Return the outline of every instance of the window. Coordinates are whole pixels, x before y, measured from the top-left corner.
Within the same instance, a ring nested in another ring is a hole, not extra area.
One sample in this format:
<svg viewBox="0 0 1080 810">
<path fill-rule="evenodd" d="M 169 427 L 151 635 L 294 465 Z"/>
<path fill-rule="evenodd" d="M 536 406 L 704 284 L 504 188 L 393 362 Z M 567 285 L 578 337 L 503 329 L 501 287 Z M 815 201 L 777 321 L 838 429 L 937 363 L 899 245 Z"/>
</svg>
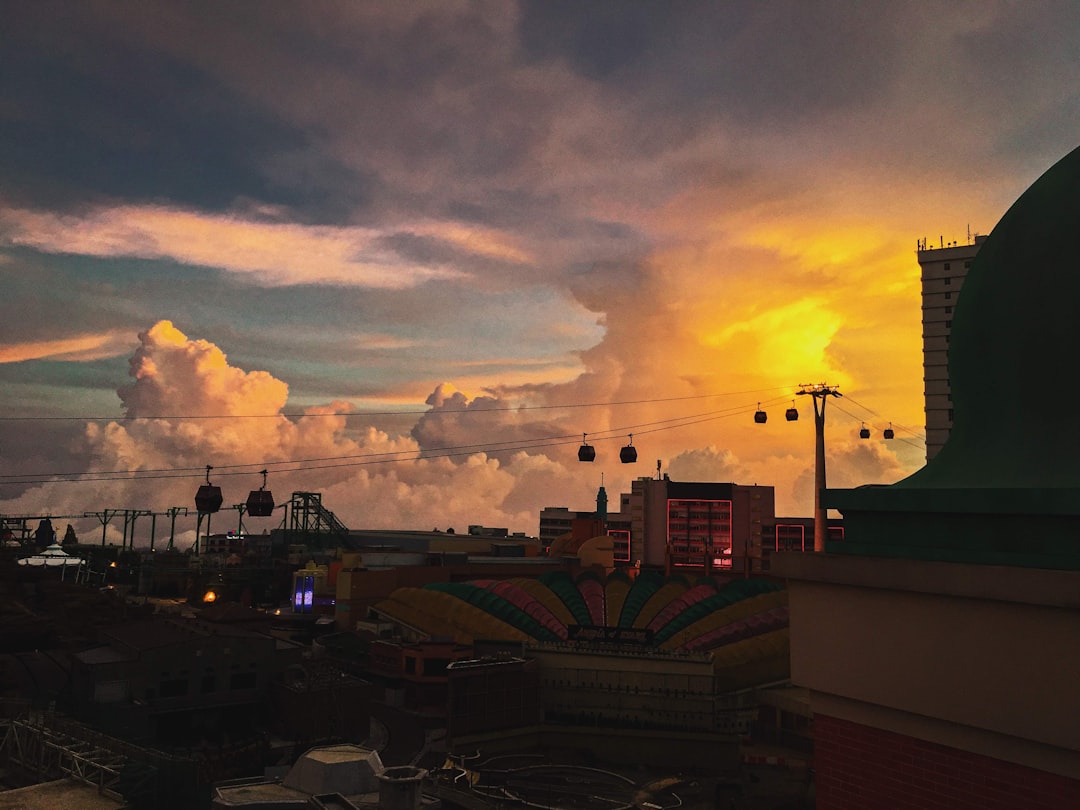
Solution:
<svg viewBox="0 0 1080 810">
<path fill-rule="evenodd" d="M 953 320 L 949 319 L 945 321 L 945 327 L 950 329 L 952 325 L 952 321 Z"/>
<path fill-rule="evenodd" d="M 947 271 L 951 269 L 951 263 L 947 262 L 945 262 L 943 266 L 943 269 Z"/>
<path fill-rule="evenodd" d="M 951 306 L 947 306 L 946 308 L 945 306 L 945 314 L 951 314 L 952 312 L 952 308 Z"/>
<path fill-rule="evenodd" d="M 945 300 L 951 300 L 952 296 L 952 291 L 948 291 L 944 293 L 944 296 Z"/>
<path fill-rule="evenodd" d="M 943 279 L 943 283 L 947 286 L 951 285 L 951 281 L 952 281 L 951 277 L 947 277 Z"/>
<path fill-rule="evenodd" d="M 964 262 L 964 268 L 966 269 L 970 268 L 971 264 L 971 260 L 968 260 Z"/>
</svg>

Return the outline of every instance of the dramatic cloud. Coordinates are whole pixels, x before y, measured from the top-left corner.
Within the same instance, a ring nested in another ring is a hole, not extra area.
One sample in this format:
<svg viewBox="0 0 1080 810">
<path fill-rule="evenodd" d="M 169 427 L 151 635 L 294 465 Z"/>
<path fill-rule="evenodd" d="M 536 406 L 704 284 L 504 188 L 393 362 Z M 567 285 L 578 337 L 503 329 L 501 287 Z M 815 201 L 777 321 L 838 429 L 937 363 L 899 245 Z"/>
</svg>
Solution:
<svg viewBox="0 0 1080 810">
<path fill-rule="evenodd" d="M 123 207 L 97 210 L 81 216 L 53 214 L 22 210 L 6 210 L 0 214 L 0 230 L 7 232 L 9 244 L 52 253 L 66 253 L 100 257 L 135 257 L 149 259 L 170 259 L 186 264 L 218 267 L 234 272 L 251 274 L 260 282 L 279 285 L 320 283 L 395 288 L 412 286 L 432 278 L 458 276 L 461 272 L 443 267 L 421 267 L 378 245 L 378 235 L 367 229 L 300 225 L 289 223 L 261 222 L 168 209 Z M 498 245 L 487 233 L 478 233 L 474 242 L 482 256 L 498 250 Z M 456 244 L 469 244 L 467 229 L 449 229 Z"/>
<path fill-rule="evenodd" d="M 920 466 L 923 411 L 917 238 L 939 243 L 987 232 L 1022 190 L 1077 142 L 1080 15 L 1072 6 L 898 1 L 866 8 L 846 2 L 499 2 L 263 4 L 42 2 L 8 7 L 0 55 L 0 287 L 0 375 L 0 440 L 10 474 L 189 466 L 194 479 L 5 486 L 0 492 L 24 511 L 190 502 L 190 486 L 207 463 L 224 479 L 231 463 L 271 465 L 281 486 L 318 491 L 356 526 L 486 523 L 534 532 L 538 507 L 590 504 L 602 474 L 609 492 L 622 491 L 659 460 L 672 477 L 717 477 L 775 486 L 781 513 L 809 514 L 813 435 L 807 405 L 795 424 L 781 419 L 801 383 L 830 382 L 846 394 L 826 426 L 832 486 L 892 480 Z M 582 433 L 599 448 L 596 464 L 575 462 Z M 643 461 L 632 467 L 616 460 L 630 433 Z M 891 421 L 906 440 L 882 445 L 879 430 Z M 135 335 L 148 326 L 133 360 L 134 382 L 124 378 Z M 851 444 L 861 421 L 872 423 L 875 439 Z M 751 420 L 758 403 L 771 414 L 765 426 Z M 288 461 L 344 458 L 294 469 Z M 401 451 L 407 463 L 365 455 Z"/>
<path fill-rule="evenodd" d="M 341 401 L 307 409 L 299 418 L 284 415 L 288 386 L 265 372 L 236 369 L 218 347 L 204 340 L 190 339 L 165 320 L 138 335 L 140 344 L 130 361 L 131 384 L 117 391 L 127 413 L 124 420 L 87 424 L 79 451 L 91 460 L 86 475 L 34 485 L 17 498 L 0 503 L 0 509 L 11 515 L 39 511 L 46 505 L 50 514 L 78 515 L 85 511 L 126 508 L 162 511 L 175 505 L 190 508 L 205 465 L 213 466 L 212 480 L 226 491 L 226 509 L 262 483 L 257 470 L 268 467 L 270 487 L 281 503 L 295 490 L 324 492 L 324 500 L 348 525 L 407 529 L 429 524 L 462 529 L 482 516 L 488 523 L 535 533 L 539 507 L 545 497 L 565 502 L 583 482 L 555 460 L 521 451 L 505 453 L 505 463 L 474 447 L 444 445 L 428 459 L 413 438 L 391 436 L 370 426 L 350 424 L 351 403 Z M 447 396 L 442 387 L 431 397 L 441 405 L 471 407 L 460 395 Z M 192 541 L 191 530 L 182 526 L 182 539 Z M 248 528 L 258 530 L 260 520 L 248 518 Z M 82 521 L 80 528 L 86 532 L 93 522 Z"/>
</svg>

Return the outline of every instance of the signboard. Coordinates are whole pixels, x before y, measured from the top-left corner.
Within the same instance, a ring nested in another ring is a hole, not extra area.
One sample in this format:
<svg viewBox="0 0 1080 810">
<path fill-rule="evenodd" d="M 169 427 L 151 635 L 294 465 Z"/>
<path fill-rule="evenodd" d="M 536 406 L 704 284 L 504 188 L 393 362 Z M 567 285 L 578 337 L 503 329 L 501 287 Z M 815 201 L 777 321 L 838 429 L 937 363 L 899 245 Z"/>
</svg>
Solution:
<svg viewBox="0 0 1080 810">
<path fill-rule="evenodd" d="M 644 628 L 609 627 L 603 626 L 581 625 L 567 625 L 568 640 L 573 642 L 596 643 L 629 644 L 647 646 L 652 644 L 653 631 Z"/>
</svg>

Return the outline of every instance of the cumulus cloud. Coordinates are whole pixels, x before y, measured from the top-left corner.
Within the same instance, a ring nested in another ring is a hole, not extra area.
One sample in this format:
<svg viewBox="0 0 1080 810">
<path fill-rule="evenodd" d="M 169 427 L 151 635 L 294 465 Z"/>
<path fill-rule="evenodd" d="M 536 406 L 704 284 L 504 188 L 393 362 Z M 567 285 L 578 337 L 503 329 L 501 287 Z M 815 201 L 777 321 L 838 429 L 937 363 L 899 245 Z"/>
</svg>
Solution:
<svg viewBox="0 0 1080 810">
<path fill-rule="evenodd" d="M 827 485 L 828 489 L 847 489 L 869 484 L 891 484 L 903 477 L 909 472 L 899 461 L 893 451 L 878 440 L 864 440 L 849 437 L 846 441 L 842 440 L 833 441 L 829 446 L 826 457 L 826 469 Z M 805 469 L 798 475 L 793 484 L 793 493 L 798 501 L 812 503 L 814 488 L 814 471 L 812 466 Z"/>
<path fill-rule="evenodd" d="M 589 502 L 603 473 L 609 490 L 622 490 L 660 458 L 674 477 L 716 477 L 776 485 L 778 510 L 807 514 L 813 441 L 807 418 L 790 425 L 777 418 L 801 383 L 828 381 L 901 424 L 922 424 L 918 273 L 911 251 L 916 237 L 988 229 L 1017 193 L 1076 140 L 1076 15 L 1060 9 L 982 8 L 899 2 L 870 11 L 842 3 L 610 4 L 584 10 L 539 3 L 343 4 L 308 12 L 271 2 L 273 13 L 254 15 L 242 5 L 141 3 L 136 6 L 23 4 L 9 15 L 2 65 L 21 81 L 5 88 L 0 175 L 12 204 L 0 207 L 1 263 L 25 279 L 4 315 L 34 322 L 0 356 L 10 366 L 39 359 L 85 360 L 116 351 L 110 328 L 168 317 L 194 326 L 244 360 L 233 366 L 218 349 L 157 324 L 144 335 L 120 400 L 129 418 L 89 428 L 79 448 L 102 470 L 140 464 L 193 466 L 314 458 L 341 459 L 273 476 L 326 494 L 361 525 L 446 525 L 453 515 L 531 529 L 537 506 Z M 837 416 L 829 424 L 830 480 L 839 486 L 898 476 L 921 463 L 919 447 L 888 451 L 847 444 L 852 424 Z M 338 415 L 339 403 L 284 417 L 285 402 L 423 401 L 430 410 L 396 433 Z M 135 503 L 148 486 L 186 503 L 188 482 L 102 483 L 110 504 Z M 631 432 L 643 461 L 633 469 L 610 462 Z M 595 465 L 578 465 L 573 454 L 583 432 L 599 449 Z M 31 253 L 36 264 L 59 267 L 51 296 L 42 293 Z M 202 271 L 188 297 L 174 263 Z M 774 415 L 764 427 L 748 418 L 759 400 Z M 235 307 L 238 280 L 256 297 L 246 310 Z M 364 454 L 401 452 L 410 461 L 391 464 Z M 56 486 L 36 503 L 63 502 L 65 488 Z"/>
<path fill-rule="evenodd" d="M 707 447 L 688 450 L 677 455 L 669 462 L 667 472 L 673 480 L 686 481 L 696 481 L 745 482 L 748 472 L 745 466 L 741 464 L 730 449 L 719 449 L 714 444 Z"/>
<path fill-rule="evenodd" d="M 264 371 L 246 371 L 230 364 L 223 350 L 207 340 L 190 338 L 170 322 L 162 320 L 139 335 L 139 346 L 130 360 L 131 383 L 117 391 L 126 413 L 123 420 L 88 424 L 78 450 L 91 460 L 85 478 L 37 484 L 1 506 L 7 513 L 79 514 L 101 508 L 165 509 L 177 505 L 191 508 L 204 465 L 212 465 L 211 480 L 225 491 L 226 507 L 246 500 L 247 491 L 262 485 L 258 470 L 265 465 L 270 470 L 268 483 L 280 504 L 293 491 L 321 491 L 326 505 L 350 525 L 382 528 L 459 527 L 479 522 L 535 533 L 539 508 L 550 498 L 564 503 L 580 481 L 558 461 L 523 451 L 507 452 L 500 458 L 460 445 L 451 456 L 425 456 L 422 445 L 410 436 L 394 436 L 369 425 L 349 425 L 351 403 L 339 401 L 305 409 L 299 418 L 284 414 L 289 386 Z M 436 408 L 482 409 L 490 400 L 474 405 L 458 393 L 441 386 L 430 398 Z M 449 432 L 438 441 L 466 441 L 469 433 Z M 258 519 L 248 518 L 248 529 L 263 529 Z M 182 538 L 191 539 L 190 530 L 181 526 Z M 231 519 L 224 514 L 216 519 L 229 526 Z"/>
</svg>

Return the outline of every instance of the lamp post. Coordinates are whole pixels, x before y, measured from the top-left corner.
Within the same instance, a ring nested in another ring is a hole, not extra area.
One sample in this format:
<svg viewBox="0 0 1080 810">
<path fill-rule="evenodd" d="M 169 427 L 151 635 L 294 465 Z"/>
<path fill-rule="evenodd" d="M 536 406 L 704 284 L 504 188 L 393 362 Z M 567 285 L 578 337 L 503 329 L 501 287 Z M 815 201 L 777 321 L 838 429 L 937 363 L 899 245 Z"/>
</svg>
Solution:
<svg viewBox="0 0 1080 810">
<path fill-rule="evenodd" d="M 814 552 L 824 552 L 827 535 L 827 523 L 826 510 L 822 498 L 826 483 L 825 451 L 824 440 L 825 410 L 827 397 L 842 397 L 837 387 L 821 383 L 809 385 L 801 385 L 797 395 L 808 395 L 813 396 L 815 432 L 815 487 L 814 510 Z"/>
</svg>

